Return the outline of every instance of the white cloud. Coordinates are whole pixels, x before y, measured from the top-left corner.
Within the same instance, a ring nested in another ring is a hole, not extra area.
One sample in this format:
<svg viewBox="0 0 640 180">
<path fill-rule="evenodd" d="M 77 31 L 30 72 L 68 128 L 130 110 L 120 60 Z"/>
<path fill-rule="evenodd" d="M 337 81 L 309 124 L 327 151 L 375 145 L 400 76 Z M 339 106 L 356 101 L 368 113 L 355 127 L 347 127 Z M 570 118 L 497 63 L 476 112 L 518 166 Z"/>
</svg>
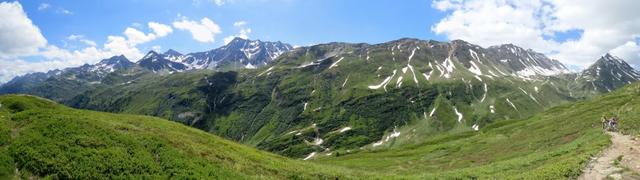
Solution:
<svg viewBox="0 0 640 180">
<path fill-rule="evenodd" d="M 49 45 L 36 55 L 38 55 L 47 58 L 43 60 L 36 62 L 30 62 L 37 66 L 39 64 L 47 64 L 51 62 L 61 62 L 56 66 L 51 66 L 48 68 L 60 68 L 76 66 L 82 65 L 86 63 L 93 63 L 97 61 L 111 56 L 116 55 L 111 52 L 105 51 L 101 49 L 94 47 L 89 47 L 79 50 L 75 50 L 71 51 L 66 49 L 59 48 L 53 45 Z"/>
<path fill-rule="evenodd" d="M 148 25 L 158 37 L 163 37 L 173 32 L 173 30 L 170 26 L 162 24 L 155 22 L 149 22 Z"/>
<path fill-rule="evenodd" d="M 615 55 L 621 58 L 622 58 L 632 64 L 639 65 L 640 65 L 640 47 L 637 42 L 632 41 L 628 41 L 628 42 L 611 50 L 611 54 Z"/>
<path fill-rule="evenodd" d="M 161 46 L 157 45 L 153 46 L 152 45 L 152 49 L 157 52 L 160 52 L 162 48 Z"/>
<path fill-rule="evenodd" d="M 431 27 L 432 32 L 445 35 L 450 39 L 461 39 L 484 46 L 511 43 L 544 53 L 565 63 L 584 67 L 592 63 L 605 53 L 632 41 L 640 35 L 640 11 L 636 11 L 635 7 L 640 7 L 640 1 L 631 0 L 605 1 L 592 0 L 576 2 L 564 0 L 535 0 L 529 1 L 505 0 L 439 0 L 433 2 L 432 6 L 437 9 L 446 12 L 447 16 Z M 554 40 L 558 34 L 576 31 L 582 32 L 578 39 L 568 40 Z"/>
<path fill-rule="evenodd" d="M 241 27 L 247 24 L 247 22 L 245 21 L 236 21 L 238 22 L 234 22 L 233 26 L 237 27 Z"/>
<path fill-rule="evenodd" d="M 185 17 L 181 16 L 179 21 L 173 21 L 173 25 L 176 29 L 189 31 L 194 39 L 197 41 L 206 43 L 211 42 L 215 42 L 215 35 L 222 33 L 221 28 L 214 22 L 208 18 L 204 18 L 200 20 L 200 22 L 190 20 Z"/>
<path fill-rule="evenodd" d="M 81 42 L 89 46 L 82 49 L 72 50 L 60 48 L 54 45 L 47 44 L 47 40 L 42 35 L 39 30 L 26 15 L 18 2 L 8 3 L 0 3 L 0 17 L 3 17 L 3 23 L 0 23 L 0 68 L 0 82 L 5 82 L 16 76 L 31 72 L 43 72 L 54 69 L 60 69 L 68 67 L 80 66 L 87 63 L 92 64 L 102 59 L 117 55 L 123 54 L 131 60 L 136 60 L 143 56 L 137 46 L 168 35 L 173 31 L 170 26 L 154 22 L 148 23 L 149 28 L 152 32 L 146 34 L 140 30 L 130 27 L 125 29 L 122 36 L 108 36 L 106 42 L 102 47 L 98 47 L 94 41 L 89 40 L 81 35 L 69 35 L 66 40 Z M 22 59 L 29 56 L 29 60 Z M 40 60 L 31 60 L 34 58 Z"/>
<path fill-rule="evenodd" d="M 143 55 L 137 47 L 136 49 L 136 44 L 132 41 L 124 37 L 120 36 L 107 36 L 107 41 L 104 45 L 104 50 L 110 52 L 114 54 L 122 54 L 124 55 L 131 60 L 134 61 L 139 58 L 143 56 Z"/>
<path fill-rule="evenodd" d="M 58 14 L 62 14 L 69 15 L 75 14 L 73 12 L 61 7 L 58 7 L 54 12 Z M 42 3 L 38 6 L 37 10 L 42 11 L 44 11 L 48 9 L 52 9 L 53 7 L 53 6 L 47 3 Z"/>
<path fill-rule="evenodd" d="M 125 29 L 124 33 L 127 38 L 128 42 L 132 44 L 139 44 L 143 43 L 148 42 L 155 39 L 155 34 L 152 33 L 146 34 L 143 32 L 134 28 L 129 27 Z"/>
<path fill-rule="evenodd" d="M 143 26 L 141 23 L 135 22 L 131 24 L 131 26 L 139 28 L 142 28 Z"/>
<path fill-rule="evenodd" d="M 128 58 L 134 61 L 144 56 L 136 46 L 143 44 L 168 35 L 173 31 L 171 27 L 167 25 L 155 22 L 151 22 L 147 24 L 153 32 L 145 34 L 145 33 L 135 28 L 130 27 L 126 28 L 123 33 L 126 37 L 118 36 L 108 36 L 107 41 L 104 46 L 104 50 L 111 53 L 116 55 L 120 54 L 124 54 Z"/>
<path fill-rule="evenodd" d="M 10 56 L 27 54 L 37 52 L 39 48 L 43 47 L 47 44 L 47 40 L 42 35 L 38 27 L 34 25 L 23 10 L 22 6 L 17 2 L 0 2 L 0 16 L 3 20 L 0 24 L 0 56 Z"/>
<path fill-rule="evenodd" d="M 66 9 L 60 8 L 55 12 L 61 14 L 70 15 L 74 14 L 74 13 Z"/>
<path fill-rule="evenodd" d="M 244 39 L 249 39 L 249 34 L 250 34 L 252 30 L 250 28 L 246 27 L 247 22 L 245 21 L 236 21 L 238 22 L 234 22 L 233 26 L 237 28 L 239 28 L 239 33 L 235 35 L 225 37 L 224 39 L 224 43 L 227 44 L 232 41 L 235 37 L 238 37 Z"/>
<path fill-rule="evenodd" d="M 214 2 L 217 6 L 221 6 L 225 4 L 225 0 L 214 0 Z"/>
<path fill-rule="evenodd" d="M 226 4 L 234 2 L 234 0 L 192 0 L 192 2 L 193 4 L 198 6 L 198 5 L 202 4 L 211 5 L 208 3 L 212 3 L 217 6 L 222 6 Z"/>
<path fill-rule="evenodd" d="M 80 35 L 72 34 L 67 37 L 67 40 L 74 41 L 82 42 L 83 43 L 88 46 L 96 46 L 97 44 L 96 45 L 95 41 L 90 40 L 84 37 L 84 35 Z"/>
<path fill-rule="evenodd" d="M 44 10 L 50 7 L 50 4 L 46 3 L 41 3 L 38 7 L 37 9 L 40 10 Z"/>
</svg>

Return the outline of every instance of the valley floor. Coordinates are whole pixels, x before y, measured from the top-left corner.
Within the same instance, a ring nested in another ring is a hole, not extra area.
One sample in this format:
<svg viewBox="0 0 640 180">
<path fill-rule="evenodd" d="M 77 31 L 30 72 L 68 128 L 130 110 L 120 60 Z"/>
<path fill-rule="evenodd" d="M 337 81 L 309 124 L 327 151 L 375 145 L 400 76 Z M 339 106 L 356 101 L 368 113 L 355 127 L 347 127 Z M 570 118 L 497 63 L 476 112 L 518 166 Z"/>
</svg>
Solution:
<svg viewBox="0 0 640 180">
<path fill-rule="evenodd" d="M 640 139 L 627 135 L 623 135 L 616 132 L 611 132 L 607 133 L 611 136 L 612 145 L 601 153 L 599 156 L 594 158 L 585 169 L 583 174 L 578 179 L 582 180 L 601 179 L 640 179 Z"/>
</svg>

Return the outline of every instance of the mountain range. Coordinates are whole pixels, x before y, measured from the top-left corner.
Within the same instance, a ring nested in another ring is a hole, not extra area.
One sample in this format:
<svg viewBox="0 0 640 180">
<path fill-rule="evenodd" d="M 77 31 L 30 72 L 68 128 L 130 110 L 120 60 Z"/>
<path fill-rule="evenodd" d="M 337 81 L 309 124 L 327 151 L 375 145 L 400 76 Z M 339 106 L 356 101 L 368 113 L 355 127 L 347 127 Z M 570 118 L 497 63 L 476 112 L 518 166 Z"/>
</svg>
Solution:
<svg viewBox="0 0 640 180">
<path fill-rule="evenodd" d="M 209 51 L 185 54 L 170 50 L 162 54 L 152 51 L 134 64 L 121 55 L 106 59 L 96 64 L 17 77 L 0 87 L 0 94 L 23 93 L 45 97 L 72 107 L 103 111 L 158 116 L 182 123 L 239 142 L 283 155 L 305 159 L 315 159 L 319 153 L 346 153 L 362 149 L 384 149 L 413 144 L 424 138 L 450 132 L 479 131 L 501 121 L 526 118 L 555 106 L 608 92 L 640 79 L 639 73 L 621 59 L 607 54 L 582 72 L 572 73 L 561 63 L 542 54 L 510 44 L 485 48 L 460 40 L 444 42 L 406 38 L 378 44 L 352 43 L 330 43 L 294 48 L 285 43 L 254 41 L 237 38 L 225 46 Z"/>
<path fill-rule="evenodd" d="M 274 60 L 279 56 L 293 48 L 291 45 L 280 42 L 265 42 L 258 40 L 249 40 L 238 38 L 234 38 L 231 42 L 226 45 L 219 48 L 208 51 L 191 53 L 184 55 L 176 51 L 171 49 L 162 54 L 151 51 L 137 63 L 142 66 L 153 71 L 163 70 L 167 70 L 171 72 L 198 69 L 217 69 L 215 70 L 226 69 L 232 70 L 242 68 L 253 69 L 261 67 Z"/>
</svg>

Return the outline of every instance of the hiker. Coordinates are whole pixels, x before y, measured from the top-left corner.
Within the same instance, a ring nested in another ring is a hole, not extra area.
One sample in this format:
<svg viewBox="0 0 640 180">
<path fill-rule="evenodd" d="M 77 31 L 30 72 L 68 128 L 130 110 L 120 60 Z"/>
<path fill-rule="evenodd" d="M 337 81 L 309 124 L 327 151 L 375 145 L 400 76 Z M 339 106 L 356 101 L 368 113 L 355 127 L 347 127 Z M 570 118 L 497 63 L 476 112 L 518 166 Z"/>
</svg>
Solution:
<svg viewBox="0 0 640 180">
<path fill-rule="evenodd" d="M 618 118 L 615 116 L 614 116 L 609 120 L 609 124 L 611 131 L 615 131 L 613 132 L 617 131 L 617 124 Z"/>
<path fill-rule="evenodd" d="M 603 130 L 606 130 L 608 126 L 609 122 L 610 121 L 606 118 L 607 117 L 603 115 L 601 119 L 602 127 Z"/>
</svg>

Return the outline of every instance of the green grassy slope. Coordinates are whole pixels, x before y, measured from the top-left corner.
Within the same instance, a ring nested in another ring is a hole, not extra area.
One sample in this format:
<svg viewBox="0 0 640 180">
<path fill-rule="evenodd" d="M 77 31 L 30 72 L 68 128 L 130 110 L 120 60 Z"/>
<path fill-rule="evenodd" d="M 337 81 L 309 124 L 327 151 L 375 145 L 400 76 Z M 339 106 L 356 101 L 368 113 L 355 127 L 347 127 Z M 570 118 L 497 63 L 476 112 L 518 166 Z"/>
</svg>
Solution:
<svg viewBox="0 0 640 180">
<path fill-rule="evenodd" d="M 40 98 L 29 96 L 0 96 L 0 178 L 36 176 L 58 178 L 160 178 L 196 178 L 200 177 L 244 179 L 264 178 L 269 179 L 321 179 L 339 177 L 346 179 L 397 178 L 420 179 L 444 178 L 519 179 L 564 179 L 578 176 L 590 158 L 610 143 L 608 137 L 600 130 L 599 117 L 604 114 L 616 113 L 621 119 L 621 128 L 624 133 L 637 133 L 640 102 L 640 85 L 634 84 L 602 97 L 556 107 L 524 120 L 507 120 L 493 123 L 476 131 L 457 131 L 429 136 L 417 136 L 419 125 L 413 125 L 417 131 L 403 131 L 397 138 L 391 139 L 388 143 L 405 140 L 412 142 L 381 149 L 363 149 L 337 150 L 330 154 L 318 152 L 312 163 L 287 158 L 253 149 L 189 127 L 157 118 L 133 115 L 121 115 L 68 108 Z"/>
<path fill-rule="evenodd" d="M 257 178 L 276 179 L 288 178 L 319 179 L 338 177 L 366 177 L 367 175 L 344 169 L 334 168 L 286 158 L 276 155 L 256 150 L 180 124 L 156 118 L 136 115 L 124 115 L 71 109 L 37 97 L 8 95 L 0 97 L 0 180 L 14 176 L 26 178 L 34 176 L 66 179 L 139 178 L 179 178 L 253 179 Z"/>
<path fill-rule="evenodd" d="M 607 136 L 600 130 L 599 117 L 604 114 L 619 115 L 621 121 L 620 125 L 623 133 L 638 134 L 640 119 L 640 85 L 634 84 L 602 97 L 556 107 L 525 120 L 511 120 L 498 122 L 482 128 L 478 133 L 468 132 L 441 135 L 419 140 L 413 145 L 407 145 L 381 150 L 363 150 L 348 155 L 343 152 L 341 157 L 323 158 L 319 159 L 319 163 L 337 165 L 358 169 L 380 171 L 396 174 L 412 174 L 416 177 L 460 177 L 466 178 L 477 177 L 487 179 L 496 178 L 501 179 L 508 178 L 553 179 L 577 177 L 590 158 L 610 143 Z M 413 138 L 417 132 L 408 132 L 399 136 L 395 142 Z"/>
<path fill-rule="evenodd" d="M 637 136 L 640 135 L 640 84 L 633 84 L 623 89 L 618 91 L 608 96 L 626 100 L 623 104 L 617 104 L 609 107 L 606 115 L 610 116 L 614 115 L 618 116 L 619 120 L 619 126 L 620 132 L 624 134 L 628 134 Z"/>
<path fill-rule="evenodd" d="M 146 74 L 140 78 L 129 80 L 125 77 L 117 77 L 118 74 L 112 74 L 107 80 L 117 82 L 112 85 L 101 88 L 97 88 L 82 95 L 69 100 L 63 101 L 64 104 L 69 104 L 73 107 L 82 107 L 82 109 L 87 109 L 111 112 L 140 114 L 145 115 L 151 115 L 185 123 L 186 124 L 192 124 L 195 117 L 201 117 L 203 112 L 207 105 L 205 95 L 201 90 L 205 84 L 203 79 L 207 73 L 212 72 L 207 70 L 201 70 L 203 71 L 178 73 L 171 75 L 159 76 Z"/>
</svg>

